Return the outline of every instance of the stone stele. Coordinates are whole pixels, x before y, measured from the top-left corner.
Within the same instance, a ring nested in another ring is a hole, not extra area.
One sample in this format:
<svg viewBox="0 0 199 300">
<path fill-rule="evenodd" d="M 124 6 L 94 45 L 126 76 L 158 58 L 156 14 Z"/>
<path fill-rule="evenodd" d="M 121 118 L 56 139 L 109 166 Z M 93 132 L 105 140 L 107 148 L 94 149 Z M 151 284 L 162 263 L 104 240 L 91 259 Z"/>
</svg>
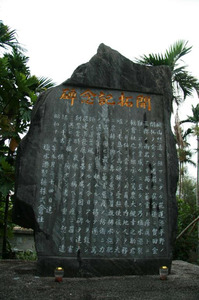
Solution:
<svg viewBox="0 0 199 300">
<path fill-rule="evenodd" d="M 170 119 L 172 107 L 172 90 L 170 69 L 164 66 L 158 67 L 143 66 L 134 63 L 102 43 L 97 52 L 88 63 L 79 66 L 68 80 L 40 95 L 33 110 L 30 130 L 20 144 L 18 151 L 15 201 L 14 208 L 14 222 L 22 226 L 33 228 L 35 233 L 35 243 L 38 256 L 38 273 L 42 275 L 53 275 L 54 269 L 59 266 L 64 268 L 66 276 L 91 276 L 145 274 L 157 274 L 160 266 L 165 265 L 171 267 L 173 243 L 175 239 L 177 214 L 175 194 L 178 176 L 178 165 L 174 138 L 170 126 Z"/>
</svg>

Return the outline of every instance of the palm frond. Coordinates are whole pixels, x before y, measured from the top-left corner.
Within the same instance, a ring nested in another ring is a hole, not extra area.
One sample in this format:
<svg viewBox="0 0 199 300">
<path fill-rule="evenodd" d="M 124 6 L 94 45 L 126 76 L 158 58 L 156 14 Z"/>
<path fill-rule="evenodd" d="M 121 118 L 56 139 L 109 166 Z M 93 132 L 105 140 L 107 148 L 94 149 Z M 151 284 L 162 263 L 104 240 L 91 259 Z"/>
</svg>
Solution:
<svg viewBox="0 0 199 300">
<path fill-rule="evenodd" d="M 188 128 L 183 134 L 183 139 L 186 139 L 188 135 L 192 134 L 193 132 L 194 131 L 190 128 Z"/>
<path fill-rule="evenodd" d="M 192 104 L 193 119 L 194 117 L 195 123 L 199 123 L 199 104 L 197 104 L 195 108 Z"/>
<path fill-rule="evenodd" d="M 11 54 L 9 53 L 4 54 L 4 57 L 7 59 L 11 70 L 18 70 L 19 72 L 23 72 L 25 74 L 29 74 L 30 72 L 30 70 L 28 66 L 27 65 L 29 58 L 22 53 L 19 49 L 15 48 L 14 47 Z"/>
<path fill-rule="evenodd" d="M 25 51 L 20 45 L 16 37 L 16 30 L 11 30 L 8 26 L 3 24 L 3 23 L 0 19 L 0 47 L 4 49 L 7 49 L 9 47 L 21 50 L 21 51 Z"/>
<path fill-rule="evenodd" d="M 195 167 L 196 167 L 196 163 L 192 160 L 191 159 L 187 159 L 186 162 L 187 163 Z"/>
<path fill-rule="evenodd" d="M 187 119 L 180 121 L 180 124 L 187 123 L 192 123 L 196 125 L 197 127 L 199 123 L 199 104 L 197 104 L 195 108 L 192 104 L 192 111 L 193 115 L 191 116 L 187 116 Z"/>
<path fill-rule="evenodd" d="M 180 121 L 180 124 L 187 123 L 195 123 L 195 121 L 193 117 L 189 116 L 188 117 L 188 118 L 184 120 Z"/>
<path fill-rule="evenodd" d="M 47 90 L 47 89 L 52 87 L 55 86 L 55 83 L 52 81 L 53 80 L 45 77 L 39 77 L 38 80 L 39 80 L 39 84 L 37 88 L 38 93 L 39 92 Z"/>
<path fill-rule="evenodd" d="M 173 76 L 176 74 L 186 71 L 187 66 L 184 65 L 180 67 L 177 67 L 174 69 L 172 73 L 173 73 Z"/>
<path fill-rule="evenodd" d="M 141 56 L 141 58 L 140 59 L 136 59 L 135 62 L 143 65 L 156 66 L 164 65 L 168 65 L 169 63 L 167 59 L 165 59 L 165 57 L 161 54 L 149 54 L 148 56 L 146 55 Z"/>
<path fill-rule="evenodd" d="M 174 80 L 183 92 L 184 98 L 184 99 L 192 94 L 195 89 L 198 94 L 199 92 L 199 81 L 193 76 L 186 71 L 181 71 L 176 73 L 175 73 L 173 77 L 173 82 Z"/>
<path fill-rule="evenodd" d="M 192 151 L 191 151 L 188 149 L 178 148 L 178 157 L 180 162 L 184 164 L 187 164 L 188 163 L 194 166 L 196 166 L 195 162 L 192 160 L 191 159 L 192 155 L 193 155 Z"/>
<path fill-rule="evenodd" d="M 172 70 L 174 69 L 176 64 L 182 57 L 190 52 L 193 46 L 187 47 L 188 41 L 178 40 L 180 41 L 178 41 L 172 45 L 170 47 L 167 51 L 166 49 L 165 57 L 169 60 Z"/>
</svg>

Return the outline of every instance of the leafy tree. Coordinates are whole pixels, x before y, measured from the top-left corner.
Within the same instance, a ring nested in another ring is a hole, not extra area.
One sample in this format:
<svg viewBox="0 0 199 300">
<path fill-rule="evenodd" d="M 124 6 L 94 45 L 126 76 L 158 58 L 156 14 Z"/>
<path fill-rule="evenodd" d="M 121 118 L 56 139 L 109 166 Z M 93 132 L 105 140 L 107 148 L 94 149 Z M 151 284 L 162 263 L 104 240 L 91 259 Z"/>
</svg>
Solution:
<svg viewBox="0 0 199 300">
<path fill-rule="evenodd" d="M 195 90 L 199 97 L 199 81 L 193 76 L 189 73 L 186 66 L 183 61 L 184 56 L 191 52 L 192 47 L 189 47 L 187 41 L 180 40 L 175 43 L 167 50 L 166 50 L 164 54 L 151 54 L 142 56 L 141 58 L 136 60 L 136 62 L 142 64 L 150 66 L 159 66 L 164 65 L 169 67 L 171 71 L 172 78 L 173 98 L 177 105 L 178 105 L 185 100 L 187 96 L 191 96 Z M 188 158 L 190 154 L 187 150 L 182 148 L 181 146 L 179 155 L 182 157 L 182 153 L 184 157 L 183 160 Z M 199 226 L 198 228 L 198 236 L 199 234 Z M 196 204 L 195 208 L 199 206 Z M 197 199 L 197 204 L 199 204 L 198 201 Z M 197 166 L 199 164 L 197 161 Z M 199 194 L 199 192 L 196 193 Z M 195 123 L 195 118 L 194 121 Z M 198 146 L 199 148 L 199 143 Z M 182 181 L 181 184 L 182 186 Z"/>
<path fill-rule="evenodd" d="M 193 125 L 193 127 L 191 129 L 193 133 L 196 137 L 197 141 L 197 194 L 196 196 L 197 200 L 197 204 L 199 204 L 199 170 L 199 104 L 197 104 L 195 108 L 192 104 L 192 116 L 188 116 L 187 119 L 184 120 L 180 122 L 181 124 L 186 123 L 192 123 Z"/>
<path fill-rule="evenodd" d="M 178 203 L 178 235 L 194 220 L 196 219 L 199 214 L 199 210 L 196 206 L 195 199 L 195 195 L 196 185 L 195 180 L 189 177 L 185 177 L 183 181 L 183 191 L 182 198 L 177 197 Z M 188 230 L 176 240 L 174 251 L 174 259 L 188 260 L 191 252 L 197 253 L 197 246 L 198 242 L 197 235 L 197 227 L 195 222 L 192 227 Z"/>
<path fill-rule="evenodd" d="M 193 133 L 196 137 L 197 141 L 197 175 L 196 192 L 196 207 L 199 208 L 199 104 L 197 104 L 196 107 L 192 106 L 192 116 L 187 116 L 189 117 L 185 120 L 181 121 L 181 125 L 183 123 L 192 123 L 193 125 L 193 127 L 191 129 Z M 198 241 L 199 239 L 199 221 L 198 223 Z M 199 245 L 198 247 L 198 253 L 199 251 Z"/>
<path fill-rule="evenodd" d="M 153 54 L 145 55 L 141 56 L 141 58 L 136 60 L 136 62 L 142 64 L 150 66 L 158 66 L 165 65 L 170 67 L 172 74 L 173 98 L 176 102 L 178 104 L 187 98 L 186 97 L 191 95 L 195 89 L 199 95 L 199 84 L 198 80 L 187 71 L 187 67 L 184 64 L 182 59 L 186 55 L 191 51 L 192 47 L 188 47 L 188 42 L 186 41 L 180 40 L 175 43 L 163 54 Z"/>
<path fill-rule="evenodd" d="M 48 78 L 37 78 L 36 76 L 32 76 L 29 68 L 27 65 L 28 61 L 28 57 L 25 56 L 15 37 L 15 31 L 11 30 L 1 22 L 0 25 L 0 47 L 7 49 L 11 46 L 11 51 L 4 53 L 0 58 L 0 232 L 3 236 L 3 244 L 2 257 L 7 258 L 7 249 L 8 245 L 7 240 L 7 230 L 9 229 L 11 218 L 10 218 L 12 207 L 12 197 L 14 189 L 15 175 L 15 164 L 16 150 L 21 138 L 28 128 L 30 123 L 31 111 L 39 93 L 54 85 Z"/>
</svg>

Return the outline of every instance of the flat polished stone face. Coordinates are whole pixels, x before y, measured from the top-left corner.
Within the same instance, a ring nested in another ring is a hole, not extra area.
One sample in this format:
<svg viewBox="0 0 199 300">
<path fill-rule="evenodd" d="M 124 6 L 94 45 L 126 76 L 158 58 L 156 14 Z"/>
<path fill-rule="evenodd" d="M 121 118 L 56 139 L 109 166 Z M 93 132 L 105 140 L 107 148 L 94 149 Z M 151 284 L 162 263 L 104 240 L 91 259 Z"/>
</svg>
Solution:
<svg viewBox="0 0 199 300">
<path fill-rule="evenodd" d="M 149 95 L 131 92 L 89 88 L 90 89 L 68 86 L 61 89 L 58 97 L 53 97 L 45 111 L 43 120 L 44 126 L 42 131 L 41 146 L 38 168 L 38 177 L 35 215 L 40 228 L 50 238 L 41 237 L 41 233 L 36 234 L 36 238 L 38 253 L 42 255 L 75 256 L 79 244 L 82 257 L 112 257 L 121 258 L 162 257 L 167 256 L 168 224 L 166 178 L 165 135 L 163 122 L 164 117 L 162 108 L 163 104 L 161 95 Z"/>
<path fill-rule="evenodd" d="M 78 67 L 70 78 L 62 84 L 49 90 L 40 96 L 34 108 L 29 132 L 20 144 L 18 151 L 15 201 L 14 208 L 14 222 L 24 227 L 34 228 L 39 270 L 46 275 L 52 274 L 54 267 L 61 266 L 65 268 L 65 274 L 72 276 L 78 275 L 79 271 L 94 275 L 151 274 L 157 273 L 161 265 L 171 265 L 173 243 L 175 239 L 177 213 L 175 197 L 178 173 L 178 165 L 174 139 L 170 125 L 172 95 L 170 70 L 165 67 L 148 67 L 135 64 L 105 45 L 100 45 L 98 52 L 88 63 Z"/>
</svg>

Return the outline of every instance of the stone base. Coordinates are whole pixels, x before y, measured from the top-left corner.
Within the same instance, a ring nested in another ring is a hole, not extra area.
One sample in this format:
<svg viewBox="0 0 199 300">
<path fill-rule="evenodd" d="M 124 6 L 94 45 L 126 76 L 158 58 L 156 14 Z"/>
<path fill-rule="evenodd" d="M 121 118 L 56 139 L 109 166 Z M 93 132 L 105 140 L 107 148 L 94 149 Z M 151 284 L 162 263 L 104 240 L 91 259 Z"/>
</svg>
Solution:
<svg viewBox="0 0 199 300">
<path fill-rule="evenodd" d="M 64 277 L 91 277 L 112 276 L 135 275 L 155 275 L 159 274 L 159 267 L 164 265 L 168 267 L 170 272 L 172 260 L 167 258 L 155 259 L 119 259 L 111 258 L 113 259 L 97 258 L 88 258 L 78 261 L 74 258 L 51 256 L 43 256 L 38 258 L 37 271 L 38 275 L 43 276 L 54 276 L 54 271 L 56 267 L 60 267 L 64 268 Z"/>
</svg>

